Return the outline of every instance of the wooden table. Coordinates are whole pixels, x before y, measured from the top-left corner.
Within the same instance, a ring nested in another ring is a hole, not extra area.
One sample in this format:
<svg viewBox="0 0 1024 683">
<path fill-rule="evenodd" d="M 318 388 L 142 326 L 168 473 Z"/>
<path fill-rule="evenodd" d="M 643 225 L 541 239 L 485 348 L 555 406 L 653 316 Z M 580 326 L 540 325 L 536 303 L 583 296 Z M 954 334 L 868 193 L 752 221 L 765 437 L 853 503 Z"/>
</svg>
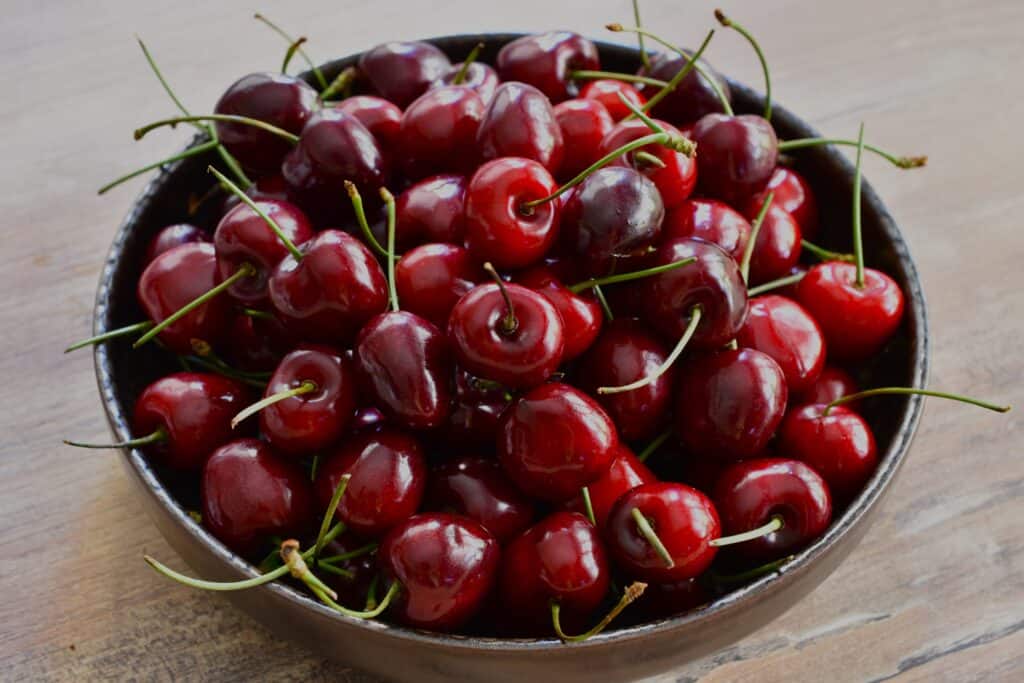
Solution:
<svg viewBox="0 0 1024 683">
<path fill-rule="evenodd" d="M 277 38 L 251 19 L 251 2 L 181 3 L 50 3 L 8 0 L 0 30 L 0 121 L 4 142 L 0 178 L 4 236 L 0 247 L 3 410 L 0 414 L 0 549 L 0 668 L 4 678 L 74 680 L 203 678 L 226 680 L 284 677 L 311 680 L 367 681 L 367 677 L 276 640 L 221 600 L 170 583 L 147 569 L 140 556 L 145 551 L 182 566 L 133 499 L 114 453 L 77 451 L 60 445 L 63 436 L 102 441 L 108 437 L 87 352 L 62 357 L 63 345 L 88 333 L 96 279 L 111 236 L 142 180 L 99 199 L 94 191 L 108 179 L 178 149 L 186 132 L 156 134 L 137 144 L 130 137 L 135 126 L 173 112 L 132 41 L 133 31 L 145 37 L 180 94 L 199 111 L 209 108 L 225 85 L 249 70 L 277 68 L 283 49 Z M 776 97 L 828 133 L 850 135 L 864 119 L 871 141 L 903 153 L 929 153 L 928 169 L 903 173 L 870 158 L 867 171 L 905 231 L 922 272 L 934 336 L 932 385 L 1022 405 L 1024 257 L 1021 122 L 1024 118 L 1024 4 L 1018 0 L 829 2 L 733 0 L 725 9 L 759 35 L 773 67 Z M 998 416 L 958 405 L 934 401 L 928 408 L 913 453 L 880 520 L 851 559 L 811 596 L 763 631 L 675 675 L 674 680 L 1020 680 L 1024 675 L 1024 476 L 1018 413 Z M 483 30 L 567 27 L 601 37 L 605 21 L 631 21 L 627 0 L 479 2 L 437 0 L 428 11 L 411 11 L 412 2 L 319 1 L 259 7 L 297 33 L 307 31 L 310 52 L 322 59 L 364 49 L 382 40 Z M 653 0 L 644 3 L 647 24 L 694 45 L 711 24 L 712 4 Z M 750 83 L 761 82 L 755 57 L 736 34 L 721 31 L 709 55 L 717 67 Z"/>
</svg>

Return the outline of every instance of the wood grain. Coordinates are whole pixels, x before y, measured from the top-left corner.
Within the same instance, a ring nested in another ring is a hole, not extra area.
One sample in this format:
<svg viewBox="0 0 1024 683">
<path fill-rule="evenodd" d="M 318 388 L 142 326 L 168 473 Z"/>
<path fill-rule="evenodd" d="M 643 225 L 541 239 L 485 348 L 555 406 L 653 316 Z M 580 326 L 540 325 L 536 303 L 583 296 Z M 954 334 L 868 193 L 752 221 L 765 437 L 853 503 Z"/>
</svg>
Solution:
<svg viewBox="0 0 1024 683">
<path fill-rule="evenodd" d="M 131 129 L 172 111 L 139 55 L 131 34 L 144 35 L 173 83 L 196 109 L 208 108 L 225 85 L 244 71 L 276 68 L 283 47 L 250 17 L 249 3 L 46 2 L 6 0 L 0 31 L 0 117 L 4 140 L 0 203 L 5 225 L 0 250 L 3 410 L 0 416 L 0 548 L 0 671 L 9 679 L 90 680 L 260 679 L 368 681 L 367 677 L 274 639 L 221 600 L 170 584 L 148 570 L 139 557 L 144 550 L 181 566 L 140 510 L 112 454 L 75 451 L 60 445 L 61 437 L 101 440 L 107 436 L 87 353 L 62 357 L 62 345 L 89 332 L 94 286 L 110 237 L 142 180 L 99 199 L 94 190 L 110 178 L 179 148 L 185 132 L 163 133 L 134 144 Z M 1024 4 L 1016 0 L 865 0 L 857 3 L 735 0 L 724 8 L 758 34 L 771 61 L 779 100 L 830 134 L 851 134 L 862 119 L 873 142 L 904 153 L 929 153 L 932 162 L 921 172 L 900 172 L 872 160 L 867 171 L 908 236 L 928 293 L 934 344 L 932 385 L 1023 405 L 1021 337 L 1024 332 L 1021 165 L 1024 83 L 1018 66 L 1024 61 Z M 883 516 L 848 562 L 816 592 L 762 632 L 665 679 L 682 681 L 785 680 L 883 681 L 1020 680 L 1024 675 L 1024 479 L 1019 412 L 1002 418 L 957 405 L 930 403 L 914 449 Z M 316 0 L 300 3 L 267 2 L 259 8 L 310 38 L 309 51 L 323 59 L 363 49 L 381 40 L 484 30 L 567 27 L 598 36 L 605 21 L 630 21 L 627 0 L 491 3 L 439 0 L 429 4 Z M 646 23 L 681 41 L 695 43 L 711 23 L 711 4 L 645 1 Z M 760 78 L 756 60 L 738 36 L 722 31 L 709 54 L 719 68 L 753 84 Z"/>
</svg>

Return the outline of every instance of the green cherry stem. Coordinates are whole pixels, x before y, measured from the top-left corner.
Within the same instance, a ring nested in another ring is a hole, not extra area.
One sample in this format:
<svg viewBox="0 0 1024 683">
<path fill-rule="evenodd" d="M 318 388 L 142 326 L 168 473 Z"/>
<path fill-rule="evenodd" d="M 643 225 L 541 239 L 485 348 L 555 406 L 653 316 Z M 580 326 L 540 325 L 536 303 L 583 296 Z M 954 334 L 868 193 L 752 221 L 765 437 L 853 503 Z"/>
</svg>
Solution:
<svg viewBox="0 0 1024 683">
<path fill-rule="evenodd" d="M 245 372 L 229 366 L 219 359 L 196 356 L 178 356 L 178 358 L 190 365 L 196 365 L 206 370 L 260 389 L 265 389 L 270 373 Z"/>
<path fill-rule="evenodd" d="M 397 596 L 401 589 L 400 585 L 397 581 L 393 581 L 383 599 L 372 608 L 362 611 L 356 611 L 342 606 L 326 595 L 318 589 L 310 587 L 320 600 L 333 609 L 347 616 L 360 619 L 373 619 L 383 613 Z"/>
<path fill-rule="evenodd" d="M 861 207 L 862 183 L 862 158 L 864 134 L 864 125 L 862 121 L 859 128 L 853 187 L 852 214 L 853 241 L 856 271 L 854 286 L 860 290 L 865 286 L 864 272 L 864 260 L 862 234 Z"/>
<path fill-rule="evenodd" d="M 761 284 L 748 290 L 748 296 L 753 297 L 769 291 L 798 283 L 805 277 L 806 273 L 801 272 Z"/>
<path fill-rule="evenodd" d="M 354 572 L 334 565 L 320 563 L 316 563 L 316 568 L 331 574 L 351 580 L 355 578 Z"/>
<path fill-rule="evenodd" d="M 498 288 L 504 300 L 506 309 L 506 313 L 501 322 L 501 333 L 506 336 L 511 336 L 519 329 L 519 323 L 511 298 L 508 293 L 506 286 L 500 275 L 490 262 L 483 263 L 483 269 L 491 276 Z"/>
<path fill-rule="evenodd" d="M 303 254 L 284 232 L 274 219 L 273 219 L 254 201 L 243 191 L 213 166 L 209 166 L 207 171 L 216 177 L 218 181 L 227 187 L 235 196 L 263 219 L 293 257 L 298 261 L 302 260 Z"/>
<path fill-rule="evenodd" d="M 597 526 L 596 519 L 588 486 L 583 486 L 581 489 L 581 495 L 584 506 L 585 514 L 587 518 L 593 526 Z"/>
<path fill-rule="evenodd" d="M 99 449 L 135 448 L 156 443 L 161 443 L 168 440 L 168 432 L 162 427 L 147 435 L 124 441 L 110 444 L 98 444 L 86 443 L 68 440 L 63 440 L 64 444 L 78 448 Z"/>
<path fill-rule="evenodd" d="M 313 550 L 313 560 L 317 559 L 325 544 L 324 540 L 329 530 L 341 499 L 347 488 L 352 475 L 347 473 L 341 477 L 330 500 L 324 515 Z"/>
<path fill-rule="evenodd" d="M 147 47 L 140 37 L 136 35 L 136 39 L 151 69 L 166 93 L 175 105 L 184 116 L 191 116 L 191 113 L 184 105 L 174 92 L 164 77 L 155 60 Z M 199 130 L 206 131 L 207 128 L 197 123 L 192 124 Z"/>
<path fill-rule="evenodd" d="M 638 83 L 655 87 L 662 88 L 667 85 L 667 81 L 639 75 L 617 72 L 597 70 L 576 70 L 569 73 L 571 80 L 596 80 L 603 79 L 614 80 L 631 83 Z"/>
<path fill-rule="evenodd" d="M 601 621 L 585 633 L 577 635 L 568 635 L 563 631 L 560 620 L 560 605 L 556 600 L 550 603 L 551 618 L 554 631 L 563 642 L 582 642 L 600 633 L 627 607 L 641 596 L 648 585 L 641 582 L 634 582 L 627 587 L 619 601 L 606 615 Z"/>
<path fill-rule="evenodd" d="M 378 543 L 374 542 L 370 542 L 354 550 L 318 559 L 319 565 L 328 564 L 334 564 L 339 562 L 343 562 L 358 558 L 372 553 L 376 551 L 378 547 Z"/>
<path fill-rule="evenodd" d="M 102 195 L 117 186 L 123 183 L 147 172 L 161 167 L 170 163 L 209 152 L 217 148 L 220 144 L 212 140 L 207 142 L 200 144 L 168 157 L 139 168 L 112 181 L 103 186 L 98 190 L 98 194 Z"/>
<path fill-rule="evenodd" d="M 749 273 L 750 265 L 758 236 L 765 217 L 769 209 L 774 198 L 774 192 L 769 192 L 766 196 L 760 209 L 755 219 L 751 225 L 751 231 L 744 249 L 740 265 L 741 274 L 745 283 L 749 281 Z"/>
<path fill-rule="evenodd" d="M 644 36 L 638 34 L 637 37 L 641 62 L 644 69 L 649 69 L 650 65 L 649 56 L 645 48 L 645 41 Z M 637 27 L 642 27 L 641 15 L 639 5 L 639 0 L 632 0 L 634 22 Z"/>
<path fill-rule="evenodd" d="M 357 71 L 355 67 L 350 66 L 342 70 L 319 95 L 319 100 L 323 102 L 333 97 L 340 92 L 344 98 L 346 96 L 357 75 Z"/>
<path fill-rule="evenodd" d="M 763 52 L 758 42 L 748 30 L 738 23 L 732 20 L 723 13 L 721 9 L 716 9 L 714 13 L 716 18 L 722 26 L 733 29 L 743 36 L 750 44 L 754 50 L 760 63 L 764 75 L 765 91 L 765 104 L 763 117 L 767 120 L 771 121 L 772 109 L 772 95 L 770 74 L 768 65 Z"/>
<path fill-rule="evenodd" d="M 292 59 L 296 53 L 307 40 L 306 36 L 301 36 L 289 45 L 282 62 L 281 71 L 281 75 L 287 75 L 288 67 Z"/>
<path fill-rule="evenodd" d="M 380 195 L 385 204 L 387 220 L 387 250 L 385 256 L 387 263 L 387 271 L 388 287 L 391 311 L 399 311 L 399 305 L 395 277 L 395 251 L 396 213 L 395 198 L 387 188 L 381 187 Z"/>
<path fill-rule="evenodd" d="M 1013 406 L 1007 405 L 998 405 L 978 399 L 956 394 L 929 390 L 904 387 L 885 387 L 870 389 L 841 397 L 829 403 L 822 412 L 823 417 L 827 416 L 832 408 L 838 406 L 865 398 L 882 395 L 920 395 L 953 400 L 973 405 L 993 411 L 1003 413 L 1009 412 Z"/>
<path fill-rule="evenodd" d="M 321 89 L 326 88 L 328 84 L 323 74 L 319 68 L 310 58 L 301 45 L 305 38 L 295 39 L 266 17 L 260 13 L 255 13 L 253 18 L 263 23 L 293 46 L 296 46 L 291 51 L 297 51 L 312 71 L 319 84 Z"/>
<path fill-rule="evenodd" d="M 319 596 L 323 594 L 335 600 L 339 597 L 334 591 L 313 574 L 309 568 L 303 555 L 299 550 L 299 542 L 294 539 L 288 539 L 282 543 L 280 552 L 282 560 L 292 576 L 304 583 Z"/>
<path fill-rule="evenodd" d="M 597 393 L 602 395 L 622 393 L 632 391 L 644 387 L 656 380 L 671 368 L 686 347 L 697 328 L 702 316 L 702 308 L 698 305 L 692 308 L 690 314 L 690 320 L 683 334 L 665 361 L 651 373 L 635 381 L 625 385 L 598 388 Z"/>
<path fill-rule="evenodd" d="M 784 522 L 781 516 L 774 515 L 769 522 L 761 526 L 746 532 L 718 538 L 710 541 L 708 544 L 714 547 L 721 547 L 745 542 L 757 539 L 775 532 L 779 530 L 784 526 Z"/>
<path fill-rule="evenodd" d="M 639 150 L 634 153 L 634 160 L 646 166 L 655 166 L 661 168 L 666 168 L 666 164 L 661 159 L 654 155 L 643 150 Z"/>
<path fill-rule="evenodd" d="M 696 257 L 691 257 L 642 270 L 596 278 L 592 278 L 567 287 L 573 293 L 578 293 L 587 289 L 605 285 L 627 282 L 665 273 L 696 262 Z"/>
<path fill-rule="evenodd" d="M 637 454 L 637 458 L 640 462 L 644 462 L 666 442 L 673 434 L 673 429 L 667 429 L 655 437 Z"/>
<path fill-rule="evenodd" d="M 602 309 L 606 319 L 610 322 L 614 321 L 615 317 L 613 312 L 601 286 L 599 285 L 594 285 L 592 289 Z"/>
<path fill-rule="evenodd" d="M 852 254 L 837 252 L 829 250 L 803 239 L 801 241 L 801 248 L 819 259 L 823 261 L 828 261 L 855 262 L 855 256 Z"/>
<path fill-rule="evenodd" d="M 464 60 L 459 70 L 456 74 L 452 81 L 452 85 L 461 85 L 464 81 L 468 73 L 468 70 L 472 63 L 478 59 L 480 53 L 485 46 L 484 42 L 478 42 L 473 48 Z"/>
<path fill-rule="evenodd" d="M 266 311 L 245 307 L 241 308 L 241 312 L 248 317 L 261 320 L 273 321 L 275 318 L 273 314 L 267 311 Z"/>
<path fill-rule="evenodd" d="M 712 581 L 716 584 L 723 584 L 728 585 L 742 583 L 776 572 L 795 557 L 790 555 L 743 572 L 725 575 L 716 573 L 712 570 L 709 574 Z"/>
<path fill-rule="evenodd" d="M 290 398 L 299 396 L 317 391 L 318 387 L 313 381 L 305 381 L 296 387 L 275 393 L 260 400 L 243 409 L 231 419 L 231 429 L 235 429 L 241 422 L 265 408 L 269 406 Z"/>
<path fill-rule="evenodd" d="M 134 137 L 137 141 L 156 128 L 169 126 L 173 127 L 180 123 L 191 122 L 201 122 L 206 121 L 232 123 L 247 125 L 258 128 L 271 133 L 294 144 L 299 141 L 300 137 L 271 124 L 250 117 L 222 114 L 208 114 L 199 116 L 182 116 L 165 119 L 154 122 L 135 130 Z"/>
<path fill-rule="evenodd" d="M 631 513 L 641 535 L 645 538 L 662 560 L 667 568 L 673 568 L 675 565 L 673 558 L 651 525 L 649 521 L 639 508 L 633 507 Z"/>
<path fill-rule="evenodd" d="M 645 112 L 650 112 L 654 106 L 675 90 L 685 77 L 698 66 L 698 61 L 705 51 L 714 35 L 715 31 L 711 29 L 697 51 L 693 55 L 689 57 L 686 63 L 660 91 L 656 93 L 643 105 L 642 110 Z"/>
<path fill-rule="evenodd" d="M 344 180 L 344 186 L 352 204 L 356 219 L 365 240 L 372 250 L 383 258 L 388 258 L 390 252 L 382 246 L 373 234 L 369 226 L 366 216 L 363 202 L 359 191 L 355 184 L 348 180 Z"/>
<path fill-rule="evenodd" d="M 109 340 L 131 335 L 137 333 L 142 333 L 152 328 L 154 323 L 150 321 L 145 321 L 101 333 L 74 343 L 65 349 L 63 353 L 68 353 L 89 346 L 93 346 Z"/>
<path fill-rule="evenodd" d="M 858 147 L 858 140 L 831 138 L 798 138 L 779 142 L 778 146 L 779 152 L 787 152 L 817 146 L 832 145 Z M 906 169 L 916 168 L 926 166 L 928 156 L 897 156 L 873 145 L 864 144 L 863 149 L 880 156 L 899 168 Z"/>
</svg>

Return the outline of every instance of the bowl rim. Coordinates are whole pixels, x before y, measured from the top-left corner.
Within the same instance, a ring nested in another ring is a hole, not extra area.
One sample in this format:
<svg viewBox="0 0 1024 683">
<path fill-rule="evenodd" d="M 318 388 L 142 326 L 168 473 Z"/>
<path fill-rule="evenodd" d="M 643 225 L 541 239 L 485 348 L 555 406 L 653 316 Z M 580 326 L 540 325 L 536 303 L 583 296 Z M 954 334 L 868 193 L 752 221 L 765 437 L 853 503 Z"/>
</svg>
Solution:
<svg viewBox="0 0 1024 683">
<path fill-rule="evenodd" d="M 585 649 L 634 641 L 655 634 L 667 634 L 701 621 L 721 618 L 744 609 L 761 596 L 776 593 L 805 573 L 876 505 L 905 460 L 923 410 L 923 396 L 910 396 L 889 448 L 879 456 L 880 464 L 864 489 L 822 536 L 774 572 L 688 612 L 602 633 L 571 647 Z M 468 651 L 505 652 L 563 650 L 568 644 L 556 638 L 504 638 L 450 634 L 421 630 L 376 620 L 359 619 L 343 615 L 284 582 L 272 582 L 251 590 L 269 590 L 286 600 L 353 627 L 379 632 L 398 640 Z M 913 367 L 910 386 L 923 389 L 927 384 L 930 344 L 925 301 L 918 272 L 901 231 L 869 182 L 863 180 L 861 199 L 879 215 L 881 228 L 906 274 L 907 321 L 916 332 L 910 350 Z M 111 329 L 113 307 L 109 305 L 118 264 L 124 255 L 125 246 L 147 204 L 164 189 L 172 175 L 183 165 L 184 159 L 161 167 L 131 204 L 131 208 L 115 234 L 102 271 L 94 305 L 94 335 Z M 139 449 L 120 449 L 131 468 L 165 510 L 203 548 L 246 579 L 261 575 L 255 566 L 233 553 L 190 517 L 165 488 Z M 127 411 L 116 398 L 112 355 L 105 344 L 94 346 L 95 374 L 109 424 L 118 442 L 131 438 Z M 484 41 L 490 45 L 501 45 L 527 34 L 503 32 L 449 35 L 420 39 L 443 47 L 452 43 Z M 601 53 L 616 52 L 622 56 L 639 58 L 639 49 L 623 44 L 591 39 Z M 832 145 L 821 150 L 843 173 L 853 178 L 853 164 Z M 773 117 L 794 120 L 816 137 L 819 131 L 773 100 Z M 328 74 L 355 62 L 362 52 L 319 65 Z M 762 99 L 761 94 L 726 77 L 733 90 L 754 101 Z M 188 143 L 188 148 L 205 138 L 199 133 Z"/>
</svg>

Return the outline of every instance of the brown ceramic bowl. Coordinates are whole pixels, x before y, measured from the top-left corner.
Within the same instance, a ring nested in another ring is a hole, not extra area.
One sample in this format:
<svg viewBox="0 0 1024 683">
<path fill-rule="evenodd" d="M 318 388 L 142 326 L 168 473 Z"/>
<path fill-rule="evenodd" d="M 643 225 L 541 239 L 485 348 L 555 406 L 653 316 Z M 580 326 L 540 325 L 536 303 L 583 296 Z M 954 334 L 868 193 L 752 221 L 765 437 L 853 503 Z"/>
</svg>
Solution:
<svg viewBox="0 0 1024 683">
<path fill-rule="evenodd" d="M 360 621 L 340 615 L 283 582 L 226 595 L 234 604 L 277 633 L 329 657 L 392 680 L 427 682 L 456 680 L 593 682 L 596 671 L 603 682 L 634 680 L 680 668 L 689 661 L 724 648 L 776 618 L 826 578 L 862 539 L 905 459 L 921 413 L 920 397 L 891 397 L 869 401 L 866 414 L 877 436 L 881 461 L 877 471 L 858 498 L 836 518 L 828 532 L 777 572 L 690 612 L 675 617 L 609 631 L 582 644 L 566 645 L 554 639 L 501 639 L 447 635 L 413 630 L 378 621 Z M 134 291 L 148 239 L 163 225 L 185 220 L 188 196 L 199 196 L 213 184 L 205 169 L 211 158 L 196 157 L 166 167 L 145 189 L 115 237 L 101 277 L 95 311 L 96 333 L 142 319 Z M 923 387 L 927 376 L 928 346 L 925 304 L 916 270 L 900 232 L 875 191 L 865 182 L 863 216 L 867 261 L 897 279 L 907 298 L 905 321 L 893 342 L 862 371 L 863 384 Z M 256 569 L 224 547 L 184 512 L 196 506 L 196 484 L 157 470 L 138 450 L 125 451 L 124 463 L 134 487 L 161 533 L 200 577 L 230 581 L 257 575 Z M 97 347 L 95 354 L 97 379 L 110 424 L 117 440 L 130 438 L 129 417 L 134 399 L 147 383 L 175 368 L 152 344 L 135 352 L 123 341 Z M 834 149 L 818 148 L 801 151 L 796 159 L 800 171 L 809 179 L 820 201 L 825 246 L 847 249 L 853 167 Z M 498 49 L 516 34 L 482 34 L 431 39 L 455 61 L 464 57 L 478 41 L 486 42 L 484 61 L 492 61 Z M 632 48 L 601 43 L 599 47 L 604 68 L 632 72 L 638 65 L 638 52 Z M 816 131 L 784 108 L 775 106 L 773 122 L 781 138 L 816 136 Z M 731 83 L 737 112 L 760 112 L 763 99 L 742 85 Z M 358 59 L 354 56 L 327 64 L 324 71 L 329 78 Z M 217 216 L 199 216 L 210 224 Z"/>
</svg>

